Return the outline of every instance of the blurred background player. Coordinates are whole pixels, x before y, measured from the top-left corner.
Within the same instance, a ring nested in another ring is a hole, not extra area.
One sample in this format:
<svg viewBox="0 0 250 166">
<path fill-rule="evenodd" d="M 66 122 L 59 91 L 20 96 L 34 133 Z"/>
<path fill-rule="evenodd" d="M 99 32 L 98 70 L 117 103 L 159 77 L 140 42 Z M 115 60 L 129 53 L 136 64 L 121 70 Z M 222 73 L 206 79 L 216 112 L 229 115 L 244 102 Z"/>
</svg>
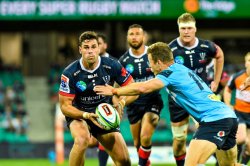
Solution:
<svg viewBox="0 0 250 166">
<path fill-rule="evenodd" d="M 175 62 L 183 65 L 194 71 L 198 75 L 201 77 L 204 82 L 208 84 L 206 69 L 209 59 L 213 58 L 215 63 L 214 74 L 214 78 L 210 85 L 211 90 L 214 92 L 217 90 L 220 80 L 223 68 L 224 62 L 224 55 L 220 47 L 210 41 L 201 39 L 196 37 L 197 28 L 196 27 L 196 20 L 192 15 L 188 13 L 183 13 L 177 20 L 179 32 L 179 37 L 173 40 L 169 45 L 173 53 Z M 169 97 L 169 107 L 173 138 L 173 151 L 175 158 L 177 166 L 183 166 L 185 161 L 186 153 L 186 142 L 188 125 L 189 119 L 189 115 L 183 108 L 179 106 Z"/>
<path fill-rule="evenodd" d="M 135 146 L 138 152 L 139 157 L 139 161 L 138 165 L 143 166 L 151 164 L 149 159 L 151 151 L 152 143 L 152 137 L 155 130 L 159 121 L 159 117 L 163 104 L 159 91 L 157 91 L 152 93 L 144 95 L 140 95 L 138 99 L 131 104 L 127 106 L 127 113 L 130 125 L 130 128 L 134 142 L 134 146 Z M 127 33 L 127 41 L 129 46 L 129 50 L 124 54 L 120 57 L 119 61 L 133 77 L 135 82 L 140 82 L 152 79 L 154 75 L 150 69 L 147 54 L 147 46 L 145 46 L 145 40 L 144 31 L 141 25 L 135 24 L 129 26 Z"/>
<path fill-rule="evenodd" d="M 247 164 L 250 158 L 250 89 L 240 90 L 243 85 L 245 81 L 250 75 L 250 52 L 248 52 L 245 56 L 245 69 L 233 74 L 229 81 L 227 86 L 225 87 L 224 96 L 224 101 L 227 105 L 231 106 L 233 110 L 235 110 L 239 122 L 238 129 L 236 137 L 239 152 L 238 156 L 238 160 L 241 160 L 241 163 L 246 164 Z M 235 104 L 233 105 L 230 103 L 233 91 L 236 91 L 235 100 Z M 245 145 L 245 149 L 243 151 L 242 145 Z"/>
<path fill-rule="evenodd" d="M 74 141 L 74 143 L 69 156 L 69 166 L 80 166 L 84 165 L 85 157 L 85 152 L 90 142 L 92 135 L 102 144 L 117 166 L 127 166 L 131 165 L 127 147 L 125 142 L 118 128 L 109 130 L 105 130 L 101 128 L 96 119 L 99 116 L 95 114 L 96 107 L 101 103 L 112 103 L 112 98 L 96 94 L 93 90 L 94 85 L 103 85 L 108 84 L 113 85 L 114 80 L 121 86 L 127 85 L 133 81 L 132 77 L 121 65 L 121 64 L 114 60 L 109 58 L 99 56 L 100 49 L 98 44 L 97 33 L 90 31 L 86 31 L 79 36 L 79 51 L 81 55 L 80 59 L 73 62 L 65 68 L 62 74 L 59 95 L 60 107 L 66 118 L 67 123 Z"/>
</svg>

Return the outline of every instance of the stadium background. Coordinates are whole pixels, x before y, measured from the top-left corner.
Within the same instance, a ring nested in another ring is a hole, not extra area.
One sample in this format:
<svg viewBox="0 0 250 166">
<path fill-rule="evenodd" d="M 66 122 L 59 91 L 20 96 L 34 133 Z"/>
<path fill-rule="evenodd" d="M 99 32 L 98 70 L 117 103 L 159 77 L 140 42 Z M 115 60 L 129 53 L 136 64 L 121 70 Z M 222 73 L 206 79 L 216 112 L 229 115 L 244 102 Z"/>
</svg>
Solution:
<svg viewBox="0 0 250 166">
<path fill-rule="evenodd" d="M 244 68 L 244 55 L 249 52 L 250 44 L 250 13 L 248 9 L 250 1 L 246 0 L 149 0 L 142 1 L 126 0 L 92 0 L 58 1 L 20 0 L 6 1 L 0 0 L 0 7 L 0 165 L 10 165 L 12 161 L 2 159 L 23 159 L 34 159 L 32 161 L 41 165 L 50 165 L 55 163 L 55 117 L 58 89 L 61 70 L 74 59 L 79 58 L 77 40 L 80 33 L 86 30 L 93 30 L 108 35 L 109 53 L 118 58 L 127 49 L 126 34 L 128 26 L 134 23 L 140 23 L 148 33 L 148 44 L 158 41 L 169 42 L 178 36 L 178 28 L 176 22 L 177 17 L 184 12 L 190 12 L 197 18 L 197 36 L 214 41 L 223 49 L 225 56 L 225 65 L 224 70 L 230 74 Z M 153 138 L 154 145 L 165 148 L 171 146 L 171 137 L 170 124 L 166 98 L 164 98 L 165 105 L 161 116 L 161 120 Z M 121 125 L 122 133 L 128 145 L 133 146 L 128 121 L 125 115 Z M 68 130 L 64 126 L 64 155 L 66 160 L 72 144 L 72 139 Z M 87 153 L 88 158 L 96 158 L 96 149 L 89 149 Z M 191 124 L 189 139 L 190 141 L 193 129 Z M 36 158 L 43 159 L 44 164 Z M 18 164 L 23 163 L 18 160 Z"/>
</svg>

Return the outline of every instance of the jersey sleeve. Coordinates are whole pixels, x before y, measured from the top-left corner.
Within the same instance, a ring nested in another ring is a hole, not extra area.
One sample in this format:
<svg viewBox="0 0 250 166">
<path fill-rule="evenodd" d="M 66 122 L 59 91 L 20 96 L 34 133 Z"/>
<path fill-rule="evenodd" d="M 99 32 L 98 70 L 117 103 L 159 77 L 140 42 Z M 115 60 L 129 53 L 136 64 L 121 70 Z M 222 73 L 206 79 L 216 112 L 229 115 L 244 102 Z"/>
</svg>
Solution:
<svg viewBox="0 0 250 166">
<path fill-rule="evenodd" d="M 74 97 L 75 95 L 75 93 L 74 82 L 71 74 L 67 72 L 63 72 L 63 74 L 61 76 L 61 81 L 59 90 L 59 94 L 63 96 Z"/>
<path fill-rule="evenodd" d="M 227 84 L 228 88 L 231 90 L 232 90 L 236 89 L 235 80 L 235 74 L 231 76 Z"/>
<path fill-rule="evenodd" d="M 120 86 L 124 86 L 126 85 L 133 79 L 129 72 L 121 65 L 122 64 L 116 61 L 116 62 L 112 64 L 114 64 L 115 72 L 115 80 Z"/>
<path fill-rule="evenodd" d="M 169 75 L 173 74 L 171 73 L 173 72 L 169 70 L 165 70 L 163 71 L 157 75 L 156 75 L 155 79 L 156 78 L 162 81 L 164 85 L 164 86 L 168 86 L 170 83 Z"/>
</svg>

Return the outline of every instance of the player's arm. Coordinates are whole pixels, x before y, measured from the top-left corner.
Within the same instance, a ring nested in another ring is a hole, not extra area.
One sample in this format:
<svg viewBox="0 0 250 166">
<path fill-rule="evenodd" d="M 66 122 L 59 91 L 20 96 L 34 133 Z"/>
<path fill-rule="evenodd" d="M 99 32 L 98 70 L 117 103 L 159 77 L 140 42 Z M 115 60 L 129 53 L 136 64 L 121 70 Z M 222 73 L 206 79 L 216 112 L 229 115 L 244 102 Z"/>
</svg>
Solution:
<svg viewBox="0 0 250 166">
<path fill-rule="evenodd" d="M 224 93 L 223 92 L 224 103 L 233 109 L 233 107 L 230 102 L 231 100 L 232 94 L 232 90 L 227 86 L 225 86 Z"/>
<path fill-rule="evenodd" d="M 98 115 L 95 115 L 97 114 L 82 111 L 73 106 L 72 104 L 74 97 L 64 96 L 59 94 L 59 101 L 61 110 L 64 115 L 71 118 L 76 119 L 84 119 L 84 120 L 88 119 L 92 121 L 95 124 L 101 128 L 102 128 L 98 123 L 96 120 L 97 117 L 98 119 Z"/>
<path fill-rule="evenodd" d="M 144 82 L 140 82 L 132 83 L 126 86 L 118 88 L 116 88 L 106 85 L 108 86 L 95 86 L 94 91 L 96 91 L 97 94 L 104 95 L 113 96 L 111 95 L 126 96 L 130 96 L 143 94 L 150 93 L 154 91 L 158 90 L 164 87 L 164 85 L 162 81 L 156 78 Z"/>
<path fill-rule="evenodd" d="M 221 48 L 217 45 L 216 44 L 216 49 L 217 49 L 215 58 L 214 61 L 215 59 L 214 68 L 214 79 L 211 84 L 211 89 L 214 93 L 217 90 L 221 77 L 223 69 L 224 63 L 224 54 Z"/>
</svg>

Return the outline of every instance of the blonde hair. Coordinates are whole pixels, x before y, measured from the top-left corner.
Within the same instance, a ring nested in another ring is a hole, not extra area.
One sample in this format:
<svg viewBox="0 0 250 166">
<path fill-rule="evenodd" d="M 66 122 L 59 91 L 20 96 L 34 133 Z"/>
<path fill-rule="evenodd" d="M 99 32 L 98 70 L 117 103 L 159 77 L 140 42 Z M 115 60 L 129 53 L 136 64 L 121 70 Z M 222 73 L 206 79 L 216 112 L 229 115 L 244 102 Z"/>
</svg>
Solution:
<svg viewBox="0 0 250 166">
<path fill-rule="evenodd" d="M 178 25 L 181 23 L 193 22 L 196 23 L 196 21 L 194 17 L 189 13 L 183 13 L 182 15 L 178 17 L 177 22 Z"/>
</svg>

